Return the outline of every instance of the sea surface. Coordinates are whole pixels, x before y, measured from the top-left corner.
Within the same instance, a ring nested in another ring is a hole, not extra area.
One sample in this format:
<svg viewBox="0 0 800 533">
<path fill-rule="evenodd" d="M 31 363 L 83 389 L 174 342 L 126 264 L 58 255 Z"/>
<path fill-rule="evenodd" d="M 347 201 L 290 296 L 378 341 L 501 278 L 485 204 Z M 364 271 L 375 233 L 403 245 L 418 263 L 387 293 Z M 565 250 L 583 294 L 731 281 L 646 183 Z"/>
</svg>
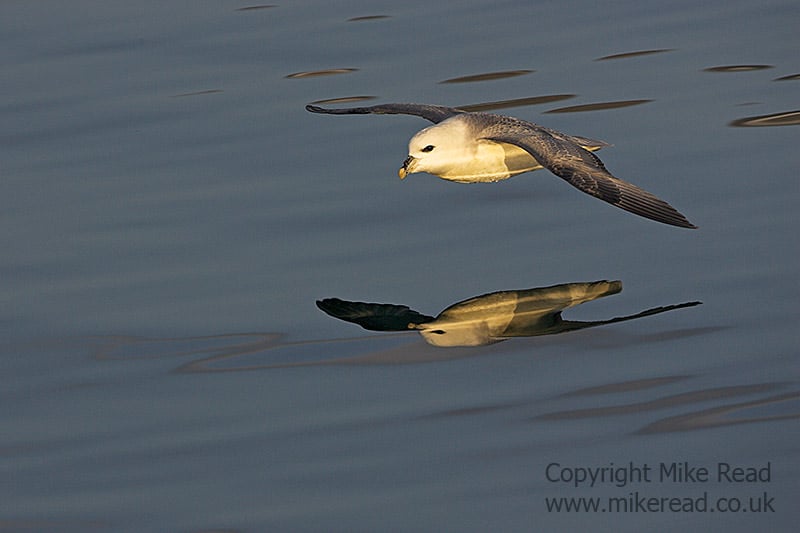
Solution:
<svg viewBox="0 0 800 533">
<path fill-rule="evenodd" d="M 94 532 L 319 531 L 794 531 L 800 516 L 800 376 L 798 206 L 800 199 L 800 4 L 793 0 L 623 1 L 303 1 L 270 5 L 228 0 L 110 2 L 4 0 L 0 10 L 0 531 Z M 418 116 L 316 116 L 303 108 L 314 101 L 329 107 L 414 102 L 488 109 L 612 144 L 598 153 L 612 173 L 666 199 L 700 228 L 690 231 L 645 220 L 581 193 L 544 169 L 492 184 L 464 185 L 421 174 L 397 179 L 410 136 L 428 124 Z M 323 298 L 404 305 L 433 316 L 455 302 L 490 292 L 601 280 L 622 280 L 623 292 L 563 312 L 567 320 L 602 320 L 664 305 L 701 300 L 703 305 L 571 333 L 515 339 L 480 347 L 440 348 L 428 345 L 416 332 L 373 332 L 323 314 L 314 303 Z"/>
</svg>

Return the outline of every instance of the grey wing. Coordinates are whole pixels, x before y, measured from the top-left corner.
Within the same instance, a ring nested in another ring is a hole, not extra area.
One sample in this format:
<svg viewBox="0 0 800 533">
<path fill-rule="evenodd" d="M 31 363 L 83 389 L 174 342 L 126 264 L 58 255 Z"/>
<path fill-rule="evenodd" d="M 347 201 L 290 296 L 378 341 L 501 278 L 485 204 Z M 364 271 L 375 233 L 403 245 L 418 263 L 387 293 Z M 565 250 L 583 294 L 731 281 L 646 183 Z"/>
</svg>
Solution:
<svg viewBox="0 0 800 533">
<path fill-rule="evenodd" d="M 516 145 L 530 153 L 540 164 L 575 187 L 584 192 L 634 214 L 662 223 L 685 228 L 697 228 L 667 202 L 638 187 L 617 178 L 607 171 L 600 159 L 595 155 L 574 142 L 574 138 L 549 129 L 541 128 L 533 124 L 512 119 L 487 127 L 482 137 L 486 139 Z"/>
<path fill-rule="evenodd" d="M 418 313 L 406 306 L 389 304 L 354 302 L 333 298 L 327 298 L 316 302 L 317 307 L 327 314 L 336 318 L 359 325 L 365 329 L 376 331 L 408 331 L 410 323 L 417 324 L 433 321 L 435 318 Z"/>
<path fill-rule="evenodd" d="M 443 106 L 421 104 L 405 103 L 391 103 L 365 107 L 344 108 L 338 109 L 323 108 L 315 105 L 306 105 L 306 110 L 313 113 L 332 114 L 405 114 L 421 117 L 434 123 L 438 123 L 457 114 L 466 113 L 463 111 L 455 108 Z"/>
</svg>

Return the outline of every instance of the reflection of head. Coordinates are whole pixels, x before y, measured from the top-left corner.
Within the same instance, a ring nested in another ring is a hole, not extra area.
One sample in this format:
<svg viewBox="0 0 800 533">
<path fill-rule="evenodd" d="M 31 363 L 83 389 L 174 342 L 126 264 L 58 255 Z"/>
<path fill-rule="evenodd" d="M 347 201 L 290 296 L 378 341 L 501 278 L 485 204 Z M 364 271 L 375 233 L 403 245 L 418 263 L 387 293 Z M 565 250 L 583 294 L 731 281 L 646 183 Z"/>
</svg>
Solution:
<svg viewBox="0 0 800 533">
<path fill-rule="evenodd" d="M 503 340 L 491 338 L 489 325 L 485 321 L 475 320 L 471 321 L 445 320 L 437 320 L 432 323 L 414 325 L 409 323 L 410 328 L 418 330 L 424 339 L 431 345 L 442 347 L 465 346 L 476 346 L 489 344 Z"/>
</svg>

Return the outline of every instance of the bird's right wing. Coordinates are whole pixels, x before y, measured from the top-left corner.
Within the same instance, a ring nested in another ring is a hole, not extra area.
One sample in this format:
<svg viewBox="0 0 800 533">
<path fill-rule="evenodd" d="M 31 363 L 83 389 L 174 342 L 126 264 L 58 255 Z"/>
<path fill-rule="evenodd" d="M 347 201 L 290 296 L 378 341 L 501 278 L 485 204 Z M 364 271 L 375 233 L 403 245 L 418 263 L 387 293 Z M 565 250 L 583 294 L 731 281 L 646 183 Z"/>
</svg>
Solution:
<svg viewBox="0 0 800 533">
<path fill-rule="evenodd" d="M 457 114 L 465 113 L 465 111 L 450 107 L 433 105 L 406 103 L 391 103 L 372 106 L 334 109 L 328 108 L 324 108 L 310 104 L 306 106 L 306 110 L 313 113 L 332 114 L 403 114 L 417 116 L 421 117 L 434 123 L 438 123 Z"/>
<path fill-rule="evenodd" d="M 509 117 L 496 116 L 489 122 L 483 133 L 483 138 L 493 141 L 513 144 L 527 151 L 543 166 L 581 191 L 627 211 L 658 222 L 685 228 L 697 228 L 686 217 L 669 204 L 650 193 L 632 184 L 613 176 L 605 167 L 599 158 L 590 151 L 575 143 L 575 139 L 562 133 Z"/>
</svg>

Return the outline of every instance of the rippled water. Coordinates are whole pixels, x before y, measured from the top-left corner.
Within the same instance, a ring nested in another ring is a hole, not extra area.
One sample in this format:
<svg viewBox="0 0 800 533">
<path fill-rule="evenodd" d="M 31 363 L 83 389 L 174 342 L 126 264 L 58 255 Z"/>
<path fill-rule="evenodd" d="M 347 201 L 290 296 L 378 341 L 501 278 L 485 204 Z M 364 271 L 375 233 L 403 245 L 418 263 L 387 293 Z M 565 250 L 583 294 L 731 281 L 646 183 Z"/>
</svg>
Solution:
<svg viewBox="0 0 800 533">
<path fill-rule="evenodd" d="M 790 1 L 656 4 L 637 2 L 461 2 L 457 4 L 359 2 L 262 5 L 228 1 L 144 2 L 1 2 L 0 166 L 1 350 L 0 530 L 62 531 L 467 530 L 791 530 L 798 517 L 798 312 L 797 185 L 799 6 Z M 611 172 L 666 199 L 700 227 L 692 231 L 652 223 L 581 194 L 544 170 L 498 183 L 463 185 L 420 174 L 397 180 L 409 137 L 428 124 L 414 116 L 315 116 L 303 108 L 312 101 L 334 106 L 421 102 L 497 111 L 611 144 L 599 154 Z M 436 349 L 413 332 L 369 332 L 321 313 L 314 301 L 328 297 L 403 305 L 434 315 L 451 304 L 484 293 L 604 279 L 622 279 L 624 292 L 564 312 L 571 320 L 600 320 L 696 299 L 704 305 L 577 332 L 517 339 L 482 347 Z M 565 497 L 698 499 L 705 493 L 710 500 L 762 501 L 761 512 L 611 511 L 555 512 L 546 499 Z M 590 485 L 562 481 L 576 471 L 653 466 L 655 479 Z M 709 481 L 656 479 L 659 466 L 684 463 L 711 471 Z M 717 479 L 724 465 L 771 472 L 768 480 Z"/>
</svg>

